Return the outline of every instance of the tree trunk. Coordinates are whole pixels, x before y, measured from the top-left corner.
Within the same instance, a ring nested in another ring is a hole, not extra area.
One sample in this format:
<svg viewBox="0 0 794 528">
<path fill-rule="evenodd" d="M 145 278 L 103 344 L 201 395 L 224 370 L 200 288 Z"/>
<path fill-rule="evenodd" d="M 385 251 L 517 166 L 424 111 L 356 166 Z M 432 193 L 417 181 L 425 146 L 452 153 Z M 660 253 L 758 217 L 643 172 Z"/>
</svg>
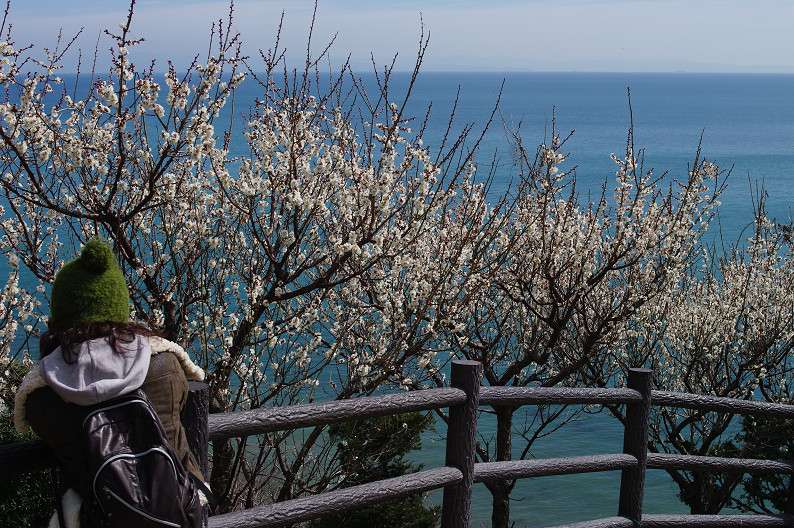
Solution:
<svg viewBox="0 0 794 528">
<path fill-rule="evenodd" d="M 312 449 L 327 426 L 322 425 L 315 427 L 309 435 L 304 440 L 301 449 L 296 455 L 288 470 L 284 475 L 284 480 L 280 489 L 277 500 L 279 502 L 295 498 L 295 491 L 294 486 L 296 477 L 305 463 Z"/>
<path fill-rule="evenodd" d="M 231 502 L 233 478 L 233 468 L 236 455 L 235 450 L 230 439 L 212 441 L 212 467 L 210 481 L 212 484 L 212 490 L 218 502 L 220 513 L 226 513 L 232 510 L 233 506 Z"/>
<path fill-rule="evenodd" d="M 233 508 L 232 497 L 234 477 L 233 473 L 236 454 L 230 438 L 212 441 L 212 466 L 210 478 L 213 493 L 217 499 L 220 513 L 230 512 Z M 209 407 L 209 413 L 216 413 L 225 412 L 228 408 L 228 403 L 221 398 L 218 391 L 213 391 L 211 386 L 210 392 Z"/>
<path fill-rule="evenodd" d="M 699 471 L 691 471 L 692 481 L 683 486 L 679 483 L 681 500 L 690 507 L 690 514 L 718 514 L 729 502 L 731 493 L 742 479 L 732 475 L 719 481 L 714 473 Z"/>
<path fill-rule="evenodd" d="M 488 487 L 492 494 L 492 528 L 510 528 L 510 494 L 514 486 L 514 480 L 498 480 Z M 515 409 L 511 407 L 494 407 L 497 418 L 496 453 L 496 461 L 508 461 L 512 459 L 512 420 Z"/>
</svg>

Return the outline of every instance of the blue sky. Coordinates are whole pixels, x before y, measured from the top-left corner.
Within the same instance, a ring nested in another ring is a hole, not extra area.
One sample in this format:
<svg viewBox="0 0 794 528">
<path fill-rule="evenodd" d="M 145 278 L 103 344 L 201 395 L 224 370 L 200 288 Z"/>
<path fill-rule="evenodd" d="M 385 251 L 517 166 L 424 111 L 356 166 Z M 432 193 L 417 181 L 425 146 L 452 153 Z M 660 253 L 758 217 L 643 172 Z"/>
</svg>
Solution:
<svg viewBox="0 0 794 528">
<path fill-rule="evenodd" d="M 371 52 L 379 64 L 388 63 L 395 54 L 400 55 L 399 68 L 411 67 L 420 34 L 420 14 L 431 40 L 423 70 L 522 71 L 623 71 L 794 72 L 794 2 L 783 0 L 530 0 L 433 1 L 320 0 L 314 40 L 317 49 L 337 34 L 331 58 L 339 62 L 350 54 L 353 66 L 366 67 Z M 134 36 L 148 39 L 132 55 L 136 63 L 155 57 L 164 69 L 167 58 L 184 65 L 196 54 L 205 55 L 210 24 L 227 15 L 229 2 L 212 0 L 138 0 L 132 28 Z M 85 27 L 79 45 L 85 54 L 92 54 L 102 28 L 116 28 L 126 15 L 129 2 L 122 0 L 12 0 L 10 19 L 16 44 L 53 45 L 60 27 L 67 35 Z M 313 0 L 238 0 L 235 5 L 235 27 L 242 35 L 249 55 L 272 46 L 282 10 L 286 14 L 282 43 L 296 61 L 304 56 Z M 107 57 L 108 40 L 100 43 L 100 59 Z"/>
</svg>

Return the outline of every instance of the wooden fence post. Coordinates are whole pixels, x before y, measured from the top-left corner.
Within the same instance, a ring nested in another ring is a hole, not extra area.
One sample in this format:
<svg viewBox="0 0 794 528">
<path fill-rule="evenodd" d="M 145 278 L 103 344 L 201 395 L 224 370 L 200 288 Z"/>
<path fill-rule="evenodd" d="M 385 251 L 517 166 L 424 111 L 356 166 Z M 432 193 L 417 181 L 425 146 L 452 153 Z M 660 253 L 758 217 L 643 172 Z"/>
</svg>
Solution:
<svg viewBox="0 0 794 528">
<path fill-rule="evenodd" d="M 206 482 L 209 478 L 208 467 L 209 433 L 208 426 L 209 402 L 209 388 L 207 383 L 190 381 L 187 400 L 181 416 L 181 421 L 185 430 L 189 447 L 196 459 Z"/>
<path fill-rule="evenodd" d="M 207 384 L 202 382 L 188 381 L 189 389 L 187 399 L 181 415 L 181 421 L 184 427 L 189 448 L 195 457 L 205 481 L 209 484 L 208 452 L 209 448 L 209 432 L 208 425 L 209 403 L 209 388 Z M 204 506 L 203 527 L 208 526 L 208 507 Z"/>
<path fill-rule="evenodd" d="M 648 369 L 634 368 L 628 371 L 628 387 L 639 392 L 643 398 L 641 402 L 627 404 L 624 432 L 624 439 L 623 452 L 634 456 L 638 461 L 637 467 L 622 470 L 619 503 L 619 515 L 629 518 L 639 526 L 641 522 L 647 460 L 647 450 L 653 371 Z"/>
<path fill-rule="evenodd" d="M 475 455 L 480 382 L 482 373 L 482 366 L 478 361 L 452 361 L 451 370 L 451 386 L 464 390 L 468 398 L 463 404 L 450 407 L 447 435 L 446 456 L 446 466 L 458 467 L 463 474 L 463 480 L 455 486 L 449 486 L 444 489 L 441 524 L 441 528 L 469 528 L 471 519 L 472 490 Z"/>
</svg>

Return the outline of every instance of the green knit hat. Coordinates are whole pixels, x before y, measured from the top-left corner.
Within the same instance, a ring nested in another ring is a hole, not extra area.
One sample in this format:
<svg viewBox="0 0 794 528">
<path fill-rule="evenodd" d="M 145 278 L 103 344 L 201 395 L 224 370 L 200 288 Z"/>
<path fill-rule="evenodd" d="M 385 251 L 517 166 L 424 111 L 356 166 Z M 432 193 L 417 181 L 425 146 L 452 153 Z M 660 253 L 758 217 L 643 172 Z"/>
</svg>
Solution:
<svg viewBox="0 0 794 528">
<path fill-rule="evenodd" d="M 64 330 L 94 322 L 109 322 L 128 323 L 130 318 L 129 295 L 126 282 L 110 246 L 95 237 L 86 243 L 79 257 L 67 263 L 56 275 L 51 291 L 49 329 Z"/>
</svg>

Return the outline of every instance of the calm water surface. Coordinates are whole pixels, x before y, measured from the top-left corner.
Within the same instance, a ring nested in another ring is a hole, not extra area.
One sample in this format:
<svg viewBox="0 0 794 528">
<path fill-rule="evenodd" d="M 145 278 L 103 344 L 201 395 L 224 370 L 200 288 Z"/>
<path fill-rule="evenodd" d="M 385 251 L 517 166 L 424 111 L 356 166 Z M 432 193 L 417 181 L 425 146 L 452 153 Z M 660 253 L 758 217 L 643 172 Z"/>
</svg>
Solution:
<svg viewBox="0 0 794 528">
<path fill-rule="evenodd" d="M 569 168 L 576 165 L 580 188 L 597 192 L 605 181 L 611 185 L 616 167 L 609 154 L 624 155 L 630 118 L 627 88 L 630 87 L 636 147 L 645 149 L 645 166 L 658 174 L 669 171 L 669 178 L 684 179 L 700 145 L 703 157 L 732 172 L 720 209 L 720 225 L 725 241 L 738 240 L 743 229 L 752 221 L 751 187 L 762 184 L 768 192 L 768 214 L 782 221 L 790 219 L 794 176 L 794 75 L 526 73 L 522 74 L 431 73 L 420 76 L 415 96 L 416 109 L 433 100 L 437 128 L 430 128 L 426 143 L 433 145 L 433 134 L 439 137 L 459 85 L 458 120 L 485 124 L 504 79 L 500 109 L 506 123 L 514 129 L 520 123 L 526 146 L 541 143 L 554 115 L 558 133 L 576 131 L 567 144 Z M 514 491 L 511 515 L 517 526 L 548 526 L 617 515 L 620 471 L 582 475 L 521 480 Z M 569 424 L 554 434 L 537 442 L 532 454 L 538 458 L 613 453 L 622 451 L 622 429 L 619 423 L 604 413 L 583 421 Z M 646 513 L 687 513 L 689 509 L 678 500 L 673 482 L 663 471 L 649 469 L 644 508 Z M 490 160 L 494 151 L 500 152 L 494 195 L 505 190 L 515 172 L 501 120 L 493 125 L 482 144 L 480 160 Z M 475 485 L 473 526 L 490 526 L 490 494 L 483 484 Z M 428 436 L 417 459 L 430 467 L 444 463 L 444 444 Z M 494 430 L 493 423 L 482 418 L 478 429 L 487 438 Z M 441 492 L 434 492 L 430 500 L 440 501 Z M 516 457 L 522 446 L 515 440 Z"/>
<path fill-rule="evenodd" d="M 564 168 L 576 166 L 580 190 L 598 192 L 604 182 L 611 184 L 616 167 L 609 154 L 624 155 L 630 119 L 627 86 L 631 89 L 635 144 L 645 149 L 646 168 L 654 167 L 658 174 L 669 170 L 669 178 L 685 178 L 688 165 L 694 160 L 699 144 L 705 157 L 732 171 L 727 192 L 723 195 L 720 222 L 725 240 L 737 241 L 743 228 L 753 219 L 749 188 L 761 182 L 769 193 L 768 208 L 770 215 L 782 220 L 790 218 L 794 167 L 794 75 L 529 73 L 522 74 L 420 73 L 409 112 L 423 117 L 428 103 L 434 103 L 425 144 L 435 147 L 441 139 L 459 86 L 460 98 L 454 128 L 458 130 L 469 121 L 480 127 L 488 120 L 504 80 L 499 116 L 484 138 L 478 158 L 484 170 L 496 152 L 498 165 L 492 193 L 495 197 L 506 189 L 515 174 L 512 152 L 506 141 L 502 117 L 509 128 L 515 129 L 520 125 L 526 147 L 539 144 L 550 131 L 553 114 L 558 132 L 576 131 L 566 146 L 570 155 Z M 586 475 L 551 477 L 520 481 L 513 494 L 512 516 L 518 526 L 547 526 L 616 515 L 620 472 L 608 472 Z M 538 458 L 621 452 L 623 431 L 617 421 L 602 413 L 584 421 L 569 424 L 556 433 L 537 442 L 532 454 Z M 663 472 L 649 469 L 645 500 L 646 513 L 683 513 L 688 511 L 677 499 L 672 481 Z M 424 449 L 414 458 L 431 468 L 444 462 L 444 444 L 429 434 L 424 440 Z M 483 485 L 475 485 L 474 526 L 490 525 L 490 495 Z M 245 108 L 257 94 L 251 83 L 238 92 L 237 109 Z M 409 76 L 401 74 L 393 79 L 393 94 L 404 90 Z M 493 424 L 483 418 L 479 431 L 487 438 L 493 430 Z M 245 151 L 244 139 L 237 134 L 231 151 Z M 431 493 L 431 501 L 440 501 L 441 492 Z M 517 452 L 523 446 L 515 439 Z"/>
</svg>

